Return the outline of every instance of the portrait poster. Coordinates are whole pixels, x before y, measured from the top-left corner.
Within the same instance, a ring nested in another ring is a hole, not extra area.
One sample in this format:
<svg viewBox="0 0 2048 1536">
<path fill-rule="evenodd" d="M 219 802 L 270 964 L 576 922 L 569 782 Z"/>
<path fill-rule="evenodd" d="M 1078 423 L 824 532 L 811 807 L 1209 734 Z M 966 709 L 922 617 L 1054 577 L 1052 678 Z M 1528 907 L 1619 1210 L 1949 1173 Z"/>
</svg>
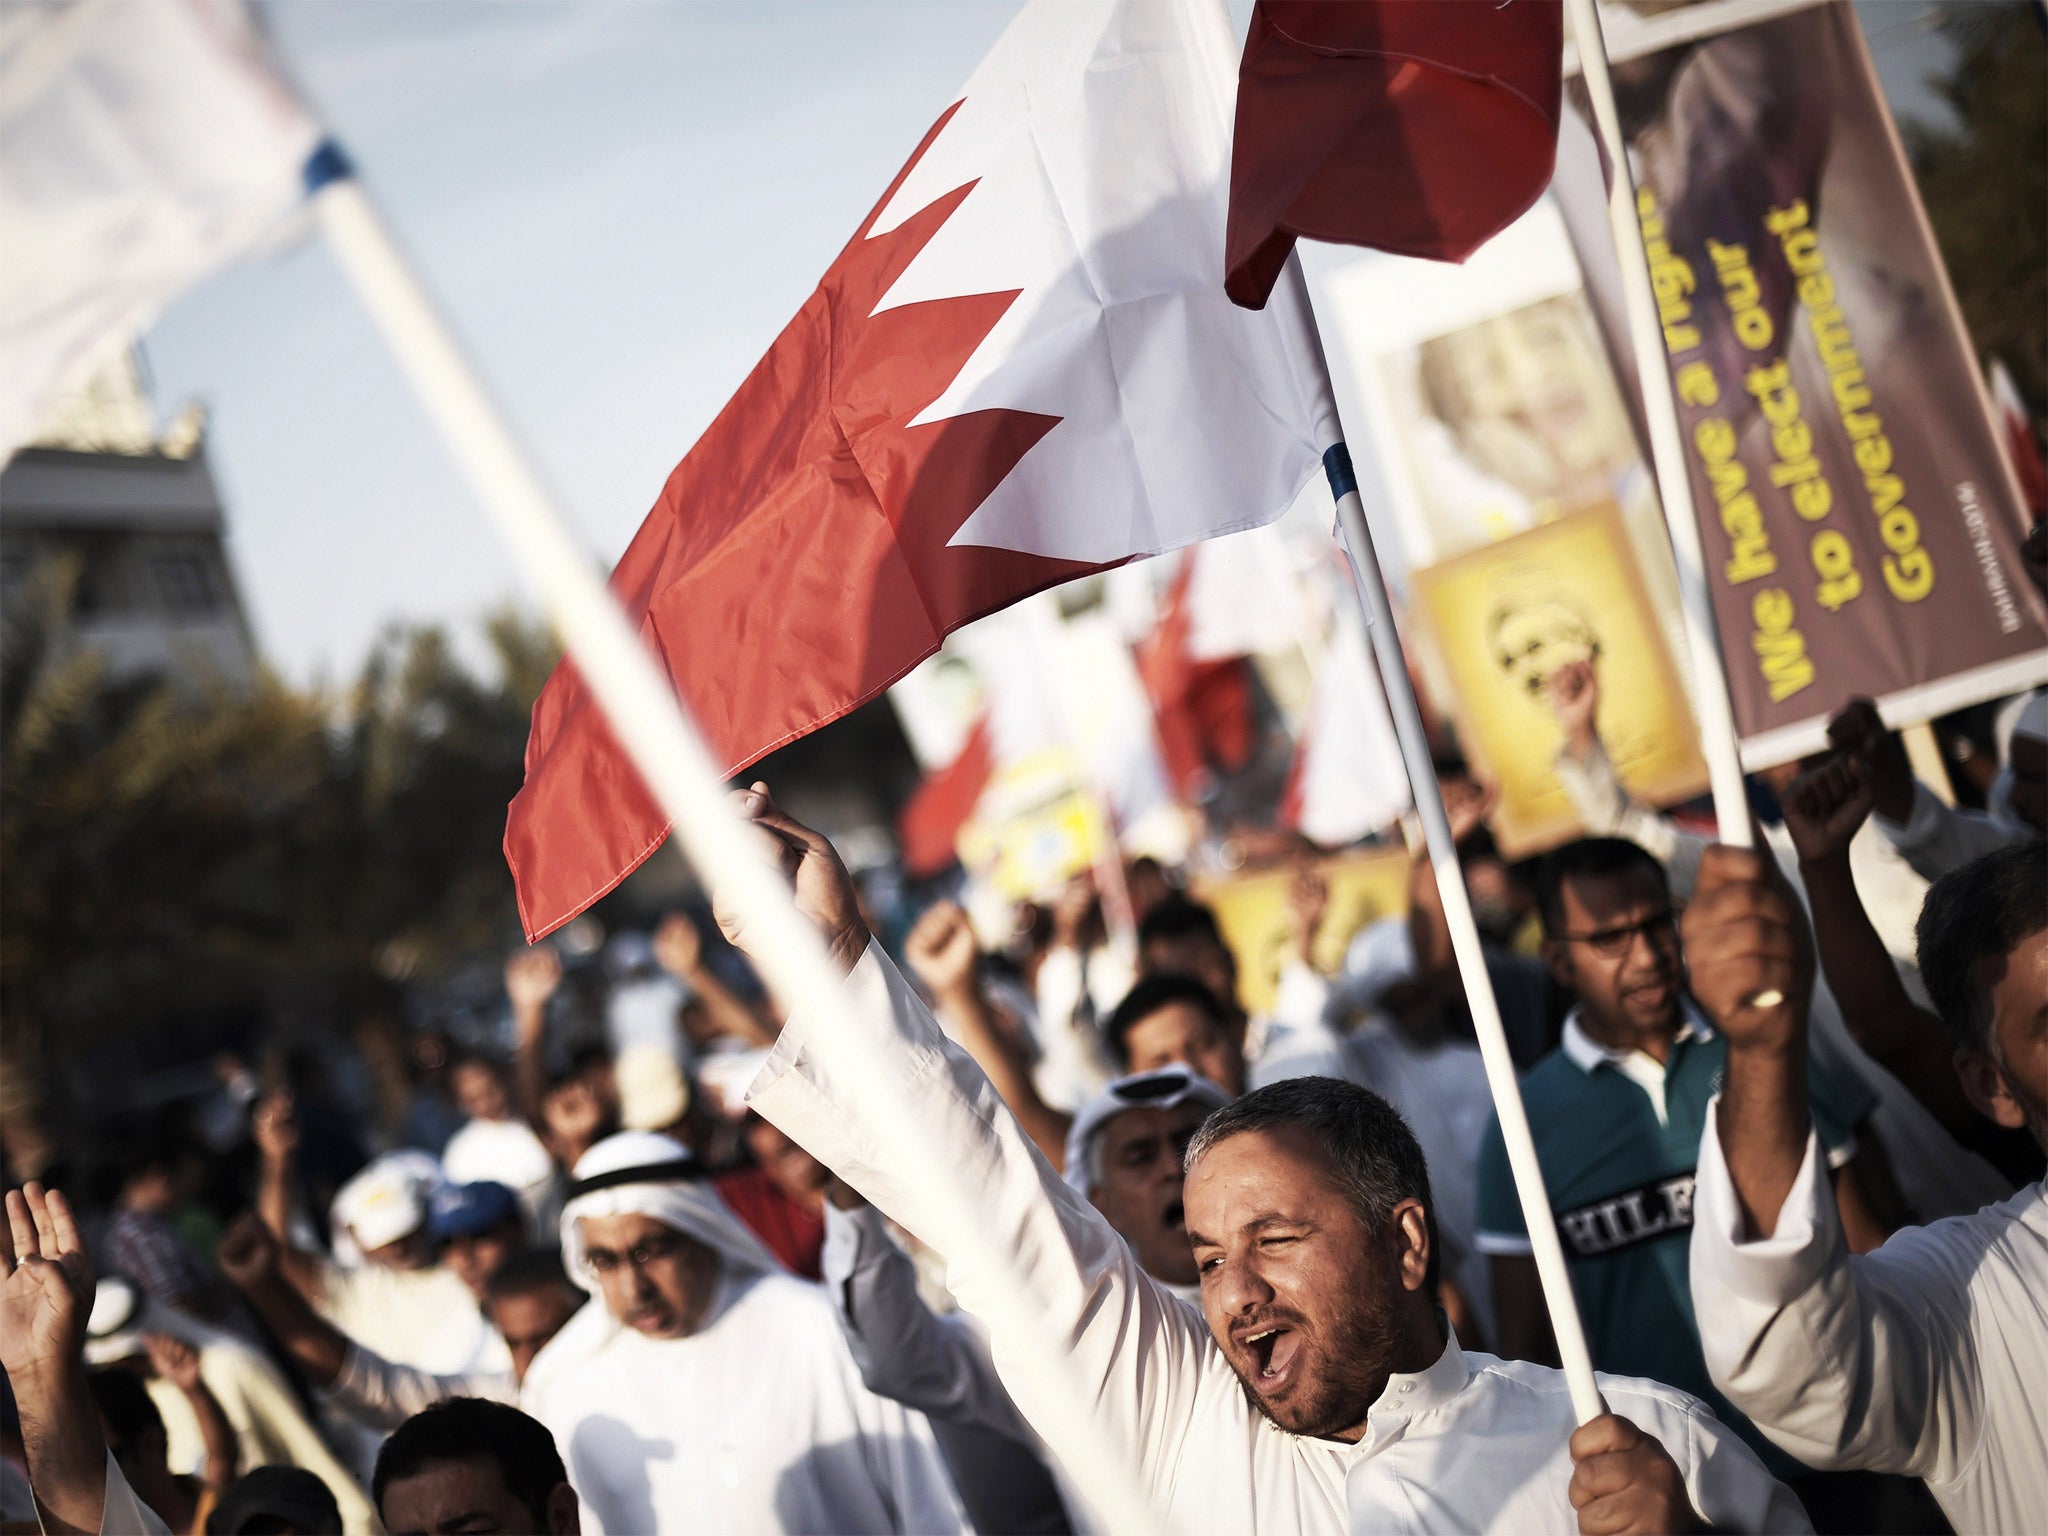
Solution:
<svg viewBox="0 0 2048 1536">
<path fill-rule="evenodd" d="M 1294 943 L 1294 926 L 1288 894 L 1295 872 L 1291 864 L 1260 871 L 1201 877 L 1193 882 L 1193 895 L 1214 910 L 1219 926 L 1238 966 L 1240 1000 L 1254 1016 L 1269 1012 L 1276 1002 L 1279 976 Z M 1341 971 L 1345 951 L 1358 931 L 1374 921 L 1406 913 L 1409 858 L 1405 849 L 1397 846 L 1344 854 L 1317 861 L 1315 867 L 1327 886 L 1328 904 L 1313 951 L 1316 969 L 1329 976 Z"/>
<path fill-rule="evenodd" d="M 1639 800 L 1663 806 L 1701 793 L 1709 783 L 1691 708 L 1616 510 L 1611 505 L 1575 514 L 1411 573 L 1412 611 L 1451 682 L 1446 700 L 1473 769 L 1499 786 L 1500 800 L 1491 825 L 1504 853 L 1513 859 L 1540 852 L 1577 834 L 1580 823 L 1554 767 L 1564 739 L 1546 690 L 1552 673 L 1569 662 L 1592 661 L 1600 691 L 1597 726 L 1622 780 Z"/>
</svg>

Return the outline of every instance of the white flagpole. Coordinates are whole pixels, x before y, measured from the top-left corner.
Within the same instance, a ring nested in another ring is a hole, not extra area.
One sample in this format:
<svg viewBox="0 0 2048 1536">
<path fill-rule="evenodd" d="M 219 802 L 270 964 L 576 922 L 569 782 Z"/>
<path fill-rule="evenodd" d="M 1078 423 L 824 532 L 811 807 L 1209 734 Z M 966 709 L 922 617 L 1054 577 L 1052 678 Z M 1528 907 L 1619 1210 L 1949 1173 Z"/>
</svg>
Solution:
<svg viewBox="0 0 2048 1536">
<path fill-rule="evenodd" d="M 743 823 L 728 810 L 724 784 L 696 728 L 559 514 L 535 467 L 346 162 L 330 146 L 308 168 L 318 218 L 347 277 L 468 479 L 482 506 L 545 601 L 553 621 L 626 752 L 674 826 L 686 855 L 759 941 L 752 949 L 774 995 L 808 1016 L 829 1018 L 847 1006 L 844 989 L 817 935 Z M 1090 1400 L 1059 1337 L 1009 1255 L 991 1241 L 965 1173 L 921 1145 L 918 1116 L 887 1067 L 848 1047 L 846 1034 L 822 1028 L 812 1044 L 827 1070 L 865 1105 L 864 1123 L 910 1165 L 926 1168 L 958 1258 L 970 1256 L 994 1283 L 1001 1324 L 1034 1337 L 1035 1348 L 1019 1354 L 1066 1409 L 1047 1421 L 1049 1447 L 1110 1530 L 1160 1532 L 1158 1514 L 1116 1442 L 1098 1430 Z"/>
<path fill-rule="evenodd" d="M 1719 840 L 1746 849 L 1753 837 L 1733 714 L 1691 490 L 1690 476 L 1655 296 L 1637 210 L 1637 194 L 1620 125 L 1596 0 L 1568 0 L 1581 67 L 1610 172 L 1608 204 L 1611 228 L 1620 261 L 1627 321 L 1631 334 L 1652 453 L 1652 469 L 1672 543 L 1686 637 L 1692 664 L 1702 749 L 1709 769 Z"/>
<path fill-rule="evenodd" d="M 1561 1362 L 1580 1424 L 1607 1411 L 1596 1383 L 1589 1350 L 1544 1180 L 1437 779 L 1423 723 L 1347 451 L 1341 442 L 1325 454 L 1325 466 L 1336 500 L 1338 519 L 1423 832 L 1523 1214 Z"/>
</svg>

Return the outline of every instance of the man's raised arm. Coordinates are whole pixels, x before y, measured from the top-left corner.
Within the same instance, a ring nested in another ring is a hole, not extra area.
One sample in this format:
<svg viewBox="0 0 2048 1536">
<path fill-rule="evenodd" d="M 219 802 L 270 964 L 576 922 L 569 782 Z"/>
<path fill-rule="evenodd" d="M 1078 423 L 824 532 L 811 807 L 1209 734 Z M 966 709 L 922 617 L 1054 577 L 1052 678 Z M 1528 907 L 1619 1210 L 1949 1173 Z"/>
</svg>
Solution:
<svg viewBox="0 0 2048 1536">
<path fill-rule="evenodd" d="M 1685 946 L 1695 998 L 1729 1041 L 1725 1088 L 1709 1112 L 1697 1173 L 1690 1279 L 1707 1363 L 1717 1385 L 1777 1444 L 1818 1470 L 1873 1467 L 1927 1477 L 1936 1474 L 1938 1403 L 1953 1372 L 1936 1339 L 1954 1320 L 1936 1317 L 1889 1278 L 1917 1279 L 1910 1235 L 1882 1269 L 1851 1260 L 1808 1109 L 1806 1009 L 1813 968 L 1798 908 L 1767 855 L 1715 845 L 1706 852 L 1697 894 L 1683 921 Z"/>
<path fill-rule="evenodd" d="M 963 1306 L 988 1322 L 997 1369 L 1025 1418 L 1043 1433 L 1052 1408 L 1041 1388 L 1033 1337 L 995 1303 L 1002 1282 L 979 1268 L 973 1255 L 991 1249 L 1009 1255 L 1106 1421 L 1139 1458 L 1145 1482 L 1158 1491 L 1166 1486 L 1212 1350 L 1202 1319 L 1150 1279 L 1104 1219 L 1054 1172 L 971 1057 L 948 1041 L 925 1006 L 861 923 L 850 878 L 826 840 L 782 815 L 759 787 L 737 798 L 744 813 L 777 841 L 782 866 L 793 874 L 799 908 L 816 924 L 847 975 L 847 1008 L 830 1019 L 793 1016 L 748 1094 L 748 1102 L 879 1208 L 949 1260 L 949 1281 Z M 925 1155 L 906 1163 L 891 1153 L 892 1138 L 874 1136 L 873 1111 L 834 1080 L 809 1045 L 826 1028 L 848 1035 L 859 1049 L 884 1062 L 912 1099 Z M 951 1169 L 976 1188 L 984 1242 L 965 1241 L 930 1188 L 935 1168 Z M 748 937 L 720 913 L 734 944 L 746 950 Z"/>
<path fill-rule="evenodd" d="M 28 1474 L 42 1528 L 50 1532 L 166 1532 L 163 1522 L 136 1498 L 109 1452 L 84 1372 L 83 1348 L 94 1285 L 89 1257 L 71 1208 L 59 1192 L 32 1183 L 5 1195 L 6 1235 L 0 1239 L 0 1357 L 17 1403 Z"/>
</svg>

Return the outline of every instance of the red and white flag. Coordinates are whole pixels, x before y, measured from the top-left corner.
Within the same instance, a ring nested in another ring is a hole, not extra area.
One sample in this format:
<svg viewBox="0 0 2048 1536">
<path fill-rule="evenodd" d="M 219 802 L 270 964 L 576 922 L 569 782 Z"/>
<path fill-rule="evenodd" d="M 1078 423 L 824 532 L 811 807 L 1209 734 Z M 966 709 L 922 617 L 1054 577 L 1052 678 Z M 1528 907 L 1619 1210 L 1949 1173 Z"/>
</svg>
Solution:
<svg viewBox="0 0 2048 1536">
<path fill-rule="evenodd" d="M 1226 279 L 1232 298 L 1253 308 L 1265 302 L 1298 237 L 1372 247 L 1410 256 L 1461 261 L 1529 208 L 1549 182 L 1555 158 L 1561 96 L 1562 0 L 1257 0 L 1242 58 L 1237 102 Z"/>
<path fill-rule="evenodd" d="M 1308 708 L 1280 808 L 1279 822 L 1325 847 L 1342 847 L 1388 826 L 1411 806 L 1412 796 L 1380 680 L 1371 658 L 1364 627 L 1353 605 L 1342 605 L 1317 669 Z"/>
<path fill-rule="evenodd" d="M 1238 311 L 1222 292 L 1234 50 L 1222 5 L 1034 1 L 1019 14 L 733 399 L 676 469 L 610 581 L 729 772 L 853 708 L 908 671 L 957 626 L 1059 581 L 1273 519 L 1287 508 L 1339 435 L 1298 271 L 1290 267 L 1267 313 Z M 510 807 L 505 845 L 529 938 L 551 931 L 611 888 L 660 844 L 668 829 L 571 664 L 563 663 L 535 706 L 525 785 Z"/>
</svg>

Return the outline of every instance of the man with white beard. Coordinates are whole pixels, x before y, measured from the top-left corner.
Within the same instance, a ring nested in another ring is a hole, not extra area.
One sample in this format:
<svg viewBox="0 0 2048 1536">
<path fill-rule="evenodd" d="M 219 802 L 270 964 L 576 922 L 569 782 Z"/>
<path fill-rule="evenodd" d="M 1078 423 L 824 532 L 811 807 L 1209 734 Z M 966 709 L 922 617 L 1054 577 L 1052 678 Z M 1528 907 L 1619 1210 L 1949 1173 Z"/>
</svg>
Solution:
<svg viewBox="0 0 2048 1536">
<path fill-rule="evenodd" d="M 974 1170 L 997 1244 L 1031 1280 L 1099 1416 L 1169 1527 L 1242 1531 L 1628 1531 L 1809 1529 L 1794 1499 L 1698 1401 L 1654 1383 L 1601 1377 L 1610 1412 L 1577 1429 L 1562 1373 L 1463 1351 L 1433 1301 L 1435 1259 L 1426 1165 L 1405 1124 L 1376 1094 L 1329 1078 L 1299 1078 L 1260 1089 L 1210 1117 L 1189 1148 L 1184 1205 L 1207 1325 L 1148 1276 L 1106 1222 L 1038 1157 L 970 1059 L 947 1042 L 927 1010 L 866 933 L 849 879 L 826 840 L 780 814 L 760 786 L 734 798 L 795 875 L 799 901 L 848 971 L 846 1008 L 825 1019 L 794 1016 L 749 1093 L 750 1104 L 935 1249 L 966 1253 L 927 1194 L 929 1161 Z M 870 1109 L 832 1079 L 806 1045 L 819 1029 L 843 1030 L 906 1085 L 930 1153 L 917 1167 L 896 1166 L 862 1126 Z M 996 1366 L 1028 1421 L 1042 1429 L 1061 1405 L 1040 1389 L 1026 1339 L 999 1332 L 993 1339 Z M 966 1308 L 986 1305 L 998 1282 L 955 1256 L 948 1277 Z"/>
<path fill-rule="evenodd" d="M 926 1421 L 864 1389 L 822 1289 L 786 1273 L 716 1195 L 687 1148 L 659 1133 L 623 1132 L 598 1143 L 577 1162 L 561 1220 L 565 1268 L 602 1305 L 585 1307 L 535 1358 L 522 1387 L 522 1406 L 553 1433 L 582 1504 L 585 1530 L 597 1532 L 947 1532 L 967 1527 Z"/>
</svg>

